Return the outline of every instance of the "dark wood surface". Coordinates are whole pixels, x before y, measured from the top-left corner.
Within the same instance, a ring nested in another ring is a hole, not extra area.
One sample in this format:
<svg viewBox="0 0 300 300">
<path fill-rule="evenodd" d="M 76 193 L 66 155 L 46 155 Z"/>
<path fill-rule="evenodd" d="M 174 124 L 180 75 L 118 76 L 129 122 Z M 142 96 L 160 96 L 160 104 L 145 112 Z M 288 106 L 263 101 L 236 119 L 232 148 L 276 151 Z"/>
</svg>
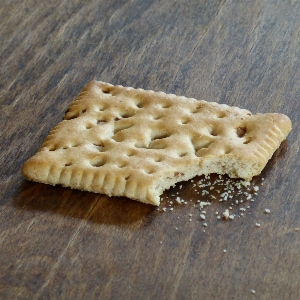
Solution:
<svg viewBox="0 0 300 300">
<path fill-rule="evenodd" d="M 1 187 L 0 210 L 0 299 L 300 299 L 300 233 L 294 230 L 300 226 L 299 152 L 300 72 L 300 0 L 263 0 L 253 1 L 211 0 L 169 1 L 165 0 L 59 1 L 0 1 L 0 139 Z M 173 205 L 174 211 L 162 212 L 153 207 L 122 198 L 109 198 L 105 196 L 25 181 L 20 172 L 21 165 L 36 152 L 53 126 L 62 119 L 65 109 L 86 83 L 93 79 L 130 86 L 163 91 L 246 108 L 254 112 L 278 112 L 287 114 L 293 122 L 293 130 L 269 163 L 261 175 L 252 182 L 260 186 L 260 191 L 245 216 L 229 221 L 217 221 L 214 211 L 222 211 L 229 205 L 215 200 L 207 210 L 207 228 L 203 227 L 198 208 L 193 206 L 202 194 L 195 194 L 192 181 L 165 193 L 165 197 L 178 193 L 182 198 L 190 200 L 187 205 Z M 264 208 L 270 208 L 271 214 L 264 214 Z"/>
</svg>

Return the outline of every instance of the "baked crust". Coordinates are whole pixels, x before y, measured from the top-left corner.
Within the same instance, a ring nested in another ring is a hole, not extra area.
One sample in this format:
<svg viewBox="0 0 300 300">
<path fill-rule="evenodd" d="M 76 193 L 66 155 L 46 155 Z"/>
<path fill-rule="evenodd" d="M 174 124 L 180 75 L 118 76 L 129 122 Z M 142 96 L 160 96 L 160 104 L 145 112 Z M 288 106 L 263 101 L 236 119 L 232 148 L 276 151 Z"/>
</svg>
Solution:
<svg viewBox="0 0 300 300">
<path fill-rule="evenodd" d="M 280 114 L 259 114 L 253 115 L 247 110 L 216 103 L 157 92 L 112 85 L 104 82 L 94 81 L 87 84 L 66 112 L 64 120 L 54 127 L 38 152 L 23 165 L 22 172 L 27 179 L 53 185 L 60 184 L 67 187 L 115 196 L 123 196 L 146 203 L 159 205 L 161 193 L 177 182 L 189 179 L 197 175 L 213 173 L 227 174 L 231 177 L 238 177 L 250 181 L 254 175 L 259 175 L 272 155 L 291 130 L 291 121 L 287 116 Z"/>
</svg>

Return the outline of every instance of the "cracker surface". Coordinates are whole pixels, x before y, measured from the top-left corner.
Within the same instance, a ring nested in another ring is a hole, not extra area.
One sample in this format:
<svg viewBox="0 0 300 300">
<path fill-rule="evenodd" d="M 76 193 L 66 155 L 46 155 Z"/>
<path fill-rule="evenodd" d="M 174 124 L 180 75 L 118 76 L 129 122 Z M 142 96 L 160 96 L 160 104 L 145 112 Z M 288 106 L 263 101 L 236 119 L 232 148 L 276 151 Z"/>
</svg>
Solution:
<svg viewBox="0 0 300 300">
<path fill-rule="evenodd" d="M 87 84 L 65 113 L 64 120 L 54 127 L 42 145 L 41 149 L 23 165 L 22 172 L 27 179 L 53 185 L 59 184 L 67 187 L 114 196 L 123 196 L 146 203 L 159 205 L 162 192 L 179 181 L 188 180 L 197 175 L 213 173 L 226 174 L 233 178 L 242 178 L 248 181 L 254 176 L 259 175 L 275 151 L 291 130 L 291 121 L 286 115 L 272 113 L 252 115 L 249 111 L 235 107 L 158 92 L 113 85 L 98 81 L 93 81 Z"/>
</svg>

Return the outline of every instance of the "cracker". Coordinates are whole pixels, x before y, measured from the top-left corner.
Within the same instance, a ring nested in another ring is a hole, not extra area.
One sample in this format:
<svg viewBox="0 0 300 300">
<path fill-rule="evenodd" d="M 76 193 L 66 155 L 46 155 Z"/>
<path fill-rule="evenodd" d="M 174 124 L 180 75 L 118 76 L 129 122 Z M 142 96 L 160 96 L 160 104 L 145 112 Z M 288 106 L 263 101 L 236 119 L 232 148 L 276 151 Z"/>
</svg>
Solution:
<svg viewBox="0 0 300 300">
<path fill-rule="evenodd" d="M 249 111 L 235 107 L 157 92 L 111 85 L 103 82 L 93 81 L 88 83 L 68 109 L 63 120 L 51 132 L 42 145 L 41 149 L 23 165 L 22 172 L 27 179 L 53 185 L 59 184 L 67 187 L 114 196 L 123 196 L 146 203 L 159 205 L 161 193 L 179 181 L 188 180 L 197 175 L 213 173 L 226 174 L 234 178 L 242 178 L 248 181 L 254 176 L 260 174 L 269 159 L 291 130 L 291 122 L 287 116 L 280 114 L 262 114 L 252 115 Z"/>
</svg>

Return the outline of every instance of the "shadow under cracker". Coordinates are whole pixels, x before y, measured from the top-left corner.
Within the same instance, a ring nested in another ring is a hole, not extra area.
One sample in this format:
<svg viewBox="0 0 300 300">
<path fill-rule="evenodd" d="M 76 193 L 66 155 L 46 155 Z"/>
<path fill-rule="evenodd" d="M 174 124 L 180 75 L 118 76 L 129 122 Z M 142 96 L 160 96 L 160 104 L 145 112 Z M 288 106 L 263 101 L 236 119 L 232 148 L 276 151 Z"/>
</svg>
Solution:
<svg viewBox="0 0 300 300">
<path fill-rule="evenodd" d="M 12 198 L 12 203 L 15 208 L 22 210 L 45 212 L 62 215 L 64 217 L 80 219 L 97 224 L 123 225 L 125 224 L 129 225 L 137 222 L 141 222 L 145 225 L 151 221 L 151 215 L 155 208 L 154 206 L 134 201 L 124 197 L 109 197 L 105 195 L 99 194 L 67 188 L 58 185 L 54 186 L 24 180 Z M 90 213 L 92 205 L 94 206 Z"/>
</svg>

